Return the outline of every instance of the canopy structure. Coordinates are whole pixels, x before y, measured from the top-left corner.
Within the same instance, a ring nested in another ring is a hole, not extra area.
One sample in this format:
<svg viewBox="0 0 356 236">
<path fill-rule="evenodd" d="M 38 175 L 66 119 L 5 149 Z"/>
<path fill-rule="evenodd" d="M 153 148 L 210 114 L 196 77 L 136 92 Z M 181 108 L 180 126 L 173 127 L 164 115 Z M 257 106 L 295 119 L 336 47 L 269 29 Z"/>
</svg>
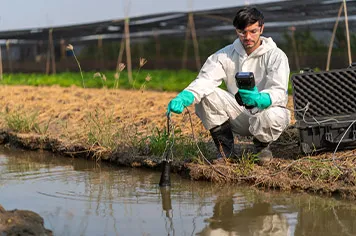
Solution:
<svg viewBox="0 0 356 236">
<path fill-rule="evenodd" d="M 0 31 L 0 51 L 2 43 L 4 48 L 2 55 L 3 60 L 8 62 L 3 64 L 4 71 L 42 71 L 51 72 L 73 70 L 75 65 L 66 63 L 66 44 L 74 44 L 77 52 L 90 52 L 81 58 L 81 63 L 85 68 L 114 69 L 121 62 L 126 62 L 128 72 L 131 79 L 132 61 L 142 56 L 150 56 L 150 62 L 145 66 L 150 68 L 193 69 L 199 70 L 204 59 L 222 46 L 227 44 L 226 39 L 230 43 L 236 36 L 232 22 L 237 10 L 243 6 L 239 6 L 208 10 L 168 12 L 82 24 L 54 27 Z M 350 32 L 355 34 L 356 24 L 356 0 L 289 0 L 283 1 L 269 0 L 256 0 L 259 4 L 252 5 L 261 10 L 265 17 L 265 25 L 264 36 L 270 36 L 277 42 L 279 46 L 284 44 L 284 49 L 290 61 L 291 68 L 297 70 L 304 67 L 316 67 L 329 69 L 330 63 L 335 68 L 344 67 L 351 64 L 352 60 L 350 38 Z M 346 29 L 346 36 L 340 36 L 345 30 L 339 31 L 339 50 L 331 59 L 332 38 L 336 35 L 336 23 Z M 219 43 L 218 47 L 214 48 L 217 44 L 203 47 L 198 44 L 204 39 L 212 39 Z M 304 32 L 313 32 L 308 43 L 308 49 L 303 49 Z M 138 46 L 135 53 L 131 53 L 131 47 Z M 172 42 L 167 44 L 167 37 L 172 37 Z M 296 40 L 297 32 L 302 39 Z M 150 45 L 144 49 L 144 42 Z M 329 43 L 329 53 L 325 47 Z M 346 15 L 344 9 L 344 1 L 346 5 Z M 322 40 L 323 48 L 319 47 Z M 138 44 L 132 44 L 133 39 Z M 187 49 L 193 45 L 193 50 Z M 176 52 L 171 48 L 177 48 Z"/>
<path fill-rule="evenodd" d="M 312 28 L 314 30 L 332 30 L 337 17 L 339 8 L 342 1 L 330 0 L 300 0 L 296 1 L 285 1 L 265 3 L 256 6 L 264 12 L 266 24 L 266 30 L 276 32 L 283 31 L 292 26 L 298 27 L 298 29 Z M 184 35 L 187 27 L 190 12 L 167 12 L 167 13 L 137 17 L 129 19 L 130 37 L 145 37 L 156 34 L 163 35 Z M 98 35 L 103 38 L 121 38 L 124 34 L 124 29 L 125 19 L 115 19 L 115 20 L 53 28 L 53 38 L 56 40 L 63 39 L 96 39 Z M 232 7 L 230 8 L 216 9 L 192 12 L 197 35 L 219 35 L 222 31 L 233 30 L 232 21 L 238 7 Z M 39 29 L 33 29 L 9 31 L 4 31 L 0 32 L 0 39 L 23 40 L 47 40 L 49 28 L 41 28 Z M 356 1 L 347 1 L 347 8 L 349 28 L 352 29 L 356 27 Z"/>
</svg>

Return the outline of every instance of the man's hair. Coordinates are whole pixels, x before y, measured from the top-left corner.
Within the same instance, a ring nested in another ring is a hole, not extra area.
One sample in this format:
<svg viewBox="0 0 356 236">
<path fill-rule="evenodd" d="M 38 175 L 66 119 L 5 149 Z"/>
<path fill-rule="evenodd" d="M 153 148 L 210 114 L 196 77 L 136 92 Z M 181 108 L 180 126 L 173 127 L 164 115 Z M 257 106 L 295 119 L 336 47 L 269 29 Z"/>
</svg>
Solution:
<svg viewBox="0 0 356 236">
<path fill-rule="evenodd" d="M 264 23 L 264 17 L 262 13 L 258 9 L 249 7 L 246 7 L 239 10 L 238 10 L 234 18 L 233 23 L 234 27 L 237 29 L 243 30 L 244 29 L 249 25 L 251 24 L 255 24 L 257 21 L 261 27 Z"/>
</svg>

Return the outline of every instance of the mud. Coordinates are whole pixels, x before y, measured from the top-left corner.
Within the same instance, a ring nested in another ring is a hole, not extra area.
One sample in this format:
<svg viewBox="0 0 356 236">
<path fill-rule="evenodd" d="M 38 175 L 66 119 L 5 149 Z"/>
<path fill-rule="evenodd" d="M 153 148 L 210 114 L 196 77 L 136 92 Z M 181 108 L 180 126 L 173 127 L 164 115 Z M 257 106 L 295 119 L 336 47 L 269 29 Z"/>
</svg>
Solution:
<svg viewBox="0 0 356 236">
<path fill-rule="evenodd" d="M 45 150 L 76 158 L 84 158 L 96 161 L 107 161 L 118 165 L 149 168 L 159 170 L 162 159 L 161 155 L 153 155 L 137 146 L 139 137 L 151 134 L 156 129 L 165 129 L 166 119 L 165 113 L 167 104 L 176 94 L 167 92 L 93 89 L 50 87 L 4 86 L 0 86 L 0 107 L 1 111 L 0 126 L 0 143 L 32 150 Z M 354 166 L 356 161 L 355 150 L 342 151 L 337 153 L 337 158 L 332 157 L 332 153 L 325 153 L 317 155 L 301 156 L 298 145 L 298 132 L 292 125 L 272 146 L 275 159 L 263 166 L 255 164 L 253 155 L 245 152 L 251 144 L 251 140 L 240 138 L 237 143 L 245 157 L 241 160 L 228 159 L 223 163 L 214 163 L 212 159 L 206 158 L 199 153 L 195 159 L 185 160 L 178 158 L 173 159 L 172 166 L 173 171 L 191 179 L 198 180 L 244 184 L 260 188 L 273 189 L 279 189 L 285 191 L 302 191 L 328 195 L 336 195 L 352 199 L 356 198 L 356 176 Z M 175 129 L 180 131 L 182 136 L 198 138 L 209 145 L 213 145 L 208 133 L 194 113 L 193 108 L 189 112 L 185 111 L 182 115 L 173 114 L 172 119 Z M 26 132 L 15 131 L 9 127 L 9 114 L 35 114 L 37 128 Z M 101 139 L 90 142 L 93 134 L 102 135 Z M 100 127 L 99 131 L 106 130 L 107 133 L 96 133 L 95 127 Z M 287 107 L 293 108 L 291 96 Z M 118 131 L 112 134 L 112 130 Z"/>
<path fill-rule="evenodd" d="M 22 210 L 16 210 L 6 211 L 0 204 L 0 231 L 1 235 L 14 236 L 14 235 L 29 236 L 34 236 L 32 235 L 41 236 L 51 236 L 52 232 L 44 228 L 44 222 L 43 218 L 36 213 L 30 211 Z"/>
</svg>

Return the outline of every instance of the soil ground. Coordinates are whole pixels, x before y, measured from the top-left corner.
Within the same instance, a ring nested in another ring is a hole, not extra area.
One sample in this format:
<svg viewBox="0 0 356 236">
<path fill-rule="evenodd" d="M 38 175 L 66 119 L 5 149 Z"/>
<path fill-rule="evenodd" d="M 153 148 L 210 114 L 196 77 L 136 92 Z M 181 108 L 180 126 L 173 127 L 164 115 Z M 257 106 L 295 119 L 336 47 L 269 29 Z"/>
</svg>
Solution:
<svg viewBox="0 0 356 236">
<path fill-rule="evenodd" d="M 40 236 L 49 236 L 53 235 L 51 231 L 44 228 L 44 222 L 43 218 L 36 213 L 30 211 L 22 210 L 16 210 L 6 211 L 0 204 L 0 231 L 1 235 L 12 235 L 31 236 L 35 235 Z"/>
<path fill-rule="evenodd" d="M 156 130 L 164 130 L 167 121 L 165 114 L 167 103 L 178 93 L 166 92 L 99 89 L 86 89 L 75 87 L 66 88 L 58 87 L 0 86 L 0 127 L 2 131 L 0 135 L 0 143 L 15 145 L 22 148 L 35 149 L 43 149 L 76 157 L 91 158 L 95 160 L 106 160 L 116 164 L 137 167 L 145 167 L 158 169 L 162 160 L 160 156 L 136 146 L 140 138 L 151 134 Z M 297 130 L 291 126 L 272 147 L 275 158 L 268 164 L 262 166 L 255 164 L 253 155 L 244 154 L 242 160 L 238 161 L 229 158 L 224 163 L 207 162 L 201 154 L 189 161 L 177 158 L 172 161 L 172 170 L 192 179 L 245 184 L 251 185 L 256 187 L 313 192 L 330 195 L 336 194 L 348 198 L 356 198 L 356 173 L 354 169 L 356 150 L 351 150 L 339 152 L 334 156 L 330 153 L 306 156 L 301 156 L 299 152 Z M 172 121 L 176 129 L 181 131 L 181 135 L 191 138 L 198 137 L 214 150 L 208 133 L 194 113 L 194 109 L 190 107 L 189 112 L 185 111 L 182 115 L 172 114 Z M 250 140 L 242 139 L 236 142 L 247 147 L 252 144 Z M 293 108 L 291 96 L 287 107 Z"/>
</svg>

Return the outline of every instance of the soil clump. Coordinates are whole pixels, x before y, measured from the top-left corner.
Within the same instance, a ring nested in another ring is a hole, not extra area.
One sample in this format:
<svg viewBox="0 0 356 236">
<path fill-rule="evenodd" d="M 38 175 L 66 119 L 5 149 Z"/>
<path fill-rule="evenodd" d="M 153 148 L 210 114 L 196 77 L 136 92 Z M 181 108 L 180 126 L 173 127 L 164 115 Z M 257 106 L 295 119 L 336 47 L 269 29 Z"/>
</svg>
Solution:
<svg viewBox="0 0 356 236">
<path fill-rule="evenodd" d="M 44 222 L 43 218 L 38 215 L 38 214 L 31 211 L 21 210 L 16 210 L 6 211 L 0 204 L 0 231 L 1 235 L 13 236 L 17 235 L 26 236 L 34 236 L 32 235 L 41 236 L 51 236 L 53 235 L 51 231 L 44 228 Z"/>
</svg>

